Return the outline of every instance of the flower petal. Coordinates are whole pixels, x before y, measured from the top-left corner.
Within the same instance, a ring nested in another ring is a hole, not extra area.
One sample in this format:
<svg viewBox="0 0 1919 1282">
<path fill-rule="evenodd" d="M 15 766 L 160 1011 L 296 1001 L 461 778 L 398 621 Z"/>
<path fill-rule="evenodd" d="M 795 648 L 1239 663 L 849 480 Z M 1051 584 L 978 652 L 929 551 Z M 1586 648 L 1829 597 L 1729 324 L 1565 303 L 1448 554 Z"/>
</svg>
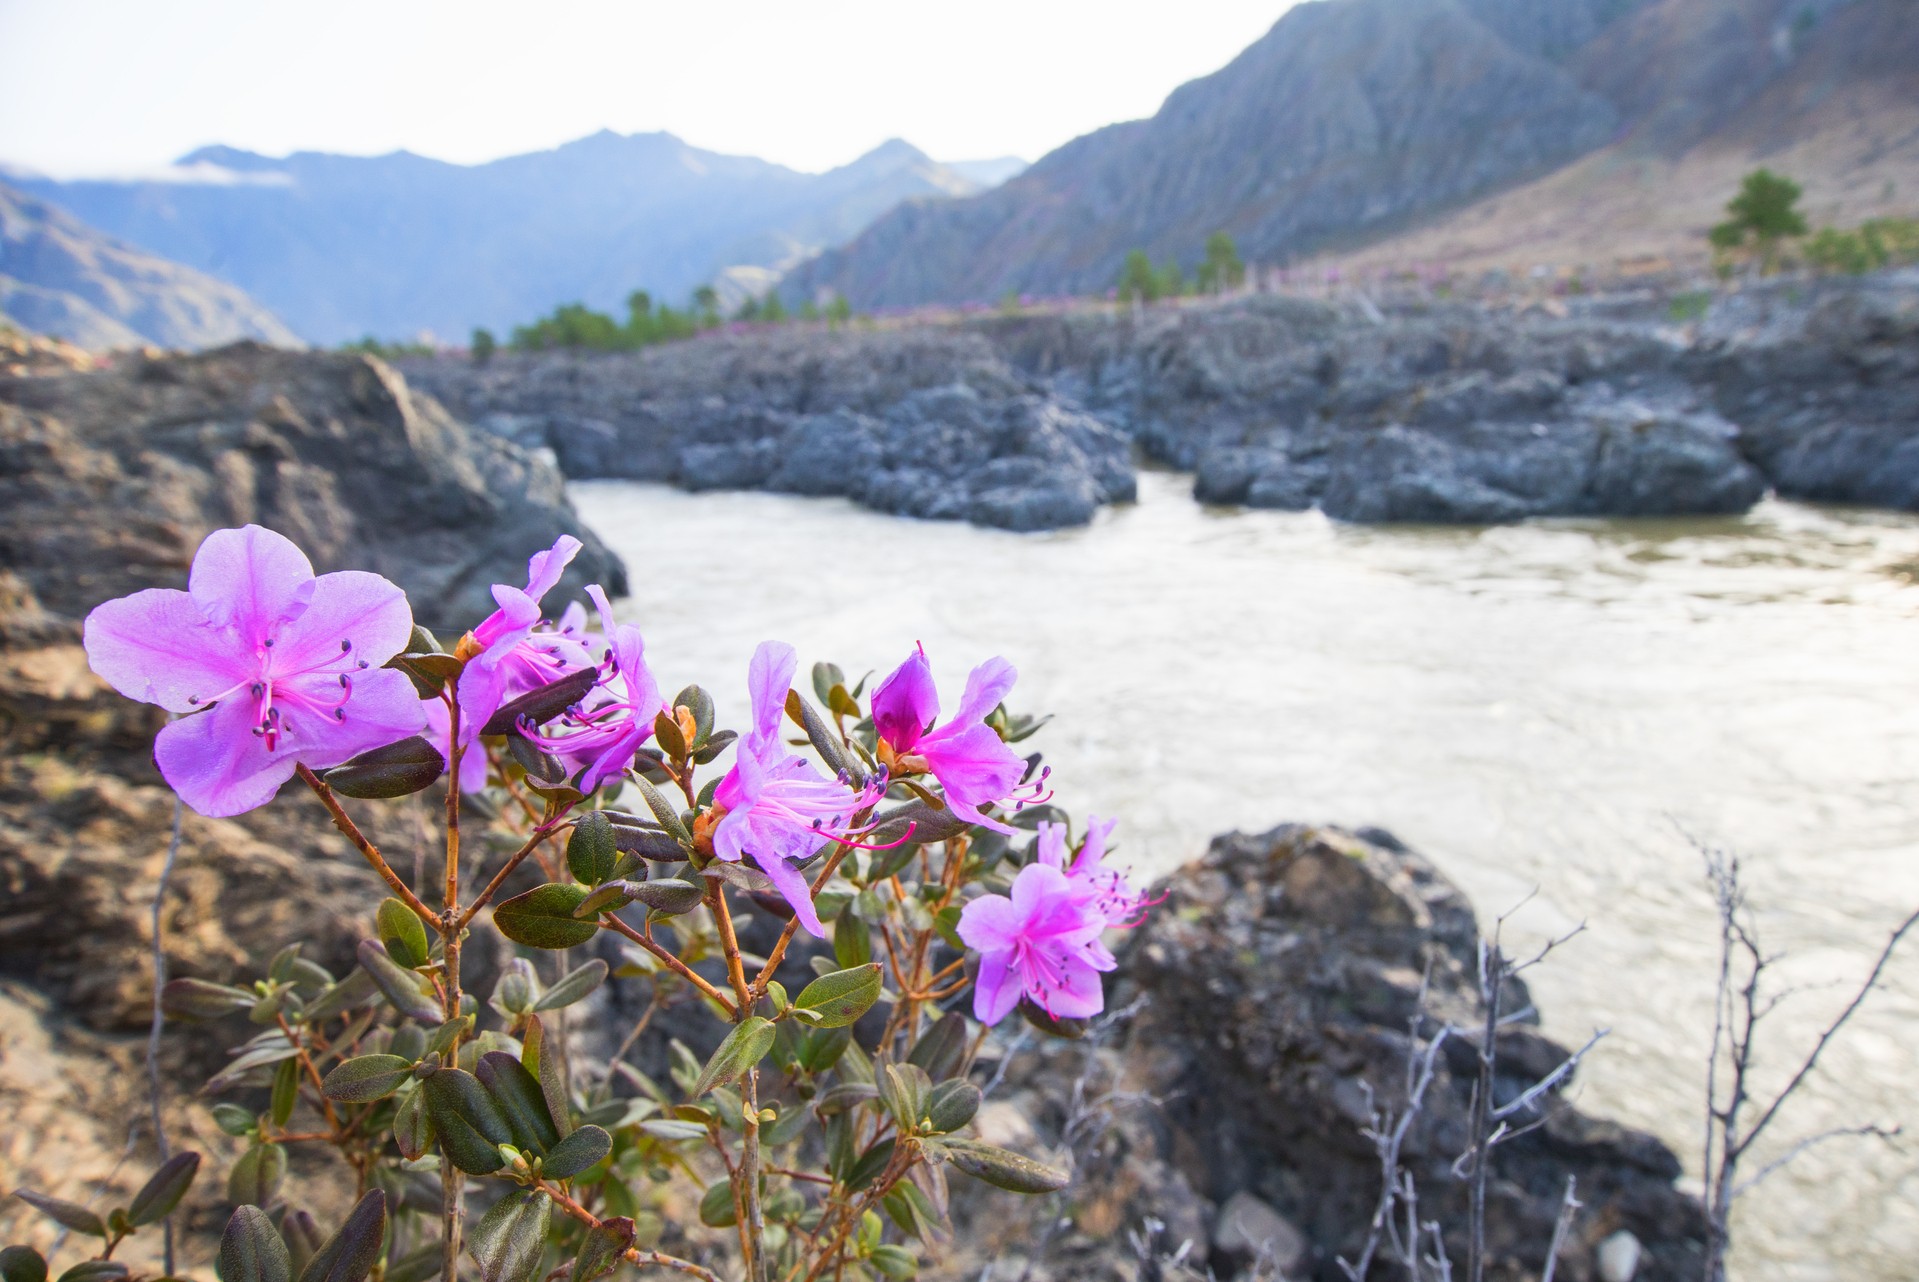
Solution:
<svg viewBox="0 0 1919 1282">
<path fill-rule="evenodd" d="M 961 706 L 954 718 L 955 722 L 963 724 L 980 721 L 998 705 L 1010 691 L 1017 679 L 1017 669 L 1003 657 L 995 656 L 974 668 L 969 675 L 962 698 Z"/>
<path fill-rule="evenodd" d="M 967 725 L 952 721 L 922 740 L 915 751 L 924 758 L 949 798 L 974 807 L 994 803 L 1014 792 L 1028 765 L 991 727 L 975 722 Z"/>
<path fill-rule="evenodd" d="M 369 670 L 353 676 L 350 697 L 340 710 L 344 717 L 314 716 L 319 725 L 310 730 L 302 719 L 295 731 L 306 736 L 305 741 L 292 744 L 299 759 L 315 769 L 335 765 L 361 753 L 421 733 L 429 725 L 416 688 L 404 673 L 383 668 Z M 320 684 L 331 679 L 316 676 L 308 679 Z"/>
<path fill-rule="evenodd" d="M 757 648 L 749 666 L 748 682 L 754 718 L 754 736 L 763 741 L 771 741 L 775 738 L 797 665 L 797 655 L 793 647 L 783 642 L 766 641 Z"/>
<path fill-rule="evenodd" d="M 570 535 L 561 535 L 548 551 L 534 554 L 529 560 L 526 594 L 537 601 L 558 584 L 567 566 L 583 546 L 580 540 Z"/>
<path fill-rule="evenodd" d="M 816 938 L 825 938 L 825 932 L 812 899 L 810 887 L 803 873 L 782 859 L 756 856 L 756 862 L 793 910 L 801 925 Z"/>
<path fill-rule="evenodd" d="M 1013 946 L 1023 920 L 1008 897 L 994 894 L 974 899 L 963 907 L 956 931 L 967 945 L 983 953 L 1008 949 Z"/>
<path fill-rule="evenodd" d="M 272 626 L 293 619 L 305 606 L 315 576 L 309 559 L 286 537 L 256 524 L 213 532 L 200 544 L 191 566 L 188 592 L 210 623 L 238 628 L 244 641 L 262 640 Z"/>
<path fill-rule="evenodd" d="M 1038 861 L 1048 866 L 1063 869 L 1066 851 L 1066 824 L 1042 821 L 1038 826 L 1038 836 L 1036 854 Z"/>
<path fill-rule="evenodd" d="M 1058 986 L 1049 986 L 1041 993 L 1032 994 L 1048 1013 L 1058 1018 L 1087 1018 L 1100 1013 L 1104 1005 L 1103 987 L 1098 972 L 1078 955 L 1067 955 L 1062 964 L 1063 982 Z"/>
<path fill-rule="evenodd" d="M 192 711 L 258 674 L 258 660 L 236 631 L 211 625 L 189 593 L 171 589 L 148 589 L 101 604 L 86 617 L 83 642 L 93 670 L 123 695 L 179 713 Z"/>
<path fill-rule="evenodd" d="M 918 648 L 881 683 L 872 696 L 872 714 L 877 732 L 897 753 L 910 751 L 937 718 L 939 710 L 937 691 L 924 650 Z"/>
<path fill-rule="evenodd" d="M 294 773 L 297 756 L 283 747 L 279 752 L 268 752 L 262 736 L 254 735 L 254 701 L 244 697 L 222 701 L 207 712 L 172 722 L 161 730 L 155 743 L 155 760 L 164 778 L 190 808 L 207 817 L 229 817 L 263 806 Z"/>
<path fill-rule="evenodd" d="M 380 575 L 358 571 L 329 573 L 315 580 L 306 610 L 284 630 L 276 645 L 275 672 L 300 672 L 326 664 L 336 664 L 343 654 L 342 641 L 351 641 L 350 657 L 377 667 L 402 651 L 410 640 L 413 621 L 409 603 L 402 589 Z"/>
<path fill-rule="evenodd" d="M 974 994 L 974 1015 L 982 1024 L 994 1025 L 1001 1021 L 1017 1006 L 1021 993 L 1020 986 L 1010 967 L 1010 953 L 1002 951 L 984 954 L 981 958 Z"/>
</svg>

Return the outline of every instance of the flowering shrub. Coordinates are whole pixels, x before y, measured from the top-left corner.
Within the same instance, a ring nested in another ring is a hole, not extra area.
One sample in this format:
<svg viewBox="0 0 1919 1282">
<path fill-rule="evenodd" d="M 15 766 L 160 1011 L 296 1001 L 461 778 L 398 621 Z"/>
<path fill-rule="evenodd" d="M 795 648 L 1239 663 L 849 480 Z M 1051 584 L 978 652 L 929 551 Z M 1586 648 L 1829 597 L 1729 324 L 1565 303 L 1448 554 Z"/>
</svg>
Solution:
<svg viewBox="0 0 1919 1282">
<path fill-rule="evenodd" d="M 1104 858 L 1112 824 L 1092 822 L 1078 846 L 1045 789 L 1047 770 L 1015 749 L 1041 722 L 1005 710 L 1016 672 L 1000 657 L 977 665 L 947 720 L 927 655 L 918 648 L 867 695 L 830 663 L 812 667 L 811 699 L 794 687 L 796 652 L 777 641 L 760 645 L 746 674 L 752 717 L 743 734 L 716 727 L 713 700 L 696 684 L 664 699 L 637 630 L 593 587 L 597 633 L 577 603 L 552 620 L 544 603 L 580 544 L 567 537 L 530 560 L 526 586 L 495 585 L 496 612 L 447 648 L 413 621 L 400 589 L 370 573 L 318 575 L 288 539 L 252 525 L 210 535 L 195 558 L 188 591 L 146 590 L 94 610 L 84 636 L 93 668 L 123 693 L 180 714 L 158 736 L 156 764 L 187 805 L 216 817 L 263 806 L 297 776 L 390 890 L 352 973 L 336 977 L 289 946 L 247 988 L 178 979 L 163 994 L 171 1019 L 210 1020 L 244 1012 L 259 1030 L 209 1086 L 214 1093 L 265 1089 L 264 1111 L 223 1100 L 213 1120 L 248 1145 L 227 1176 L 234 1212 L 219 1255 L 223 1282 L 360 1282 L 377 1268 L 386 1282 L 454 1279 L 464 1253 L 485 1282 L 590 1281 L 627 1262 L 710 1278 L 709 1266 L 662 1248 L 732 1261 L 751 1279 L 909 1278 L 944 1233 L 950 1170 L 1025 1194 L 1062 1188 L 1067 1174 L 963 1135 L 982 1100 L 969 1075 L 990 1026 L 1019 1010 L 1045 1031 L 1067 1035 L 1103 1006 L 1104 932 L 1137 922 L 1145 901 Z M 444 864 L 418 885 L 401 876 L 353 817 L 359 807 L 421 792 L 444 788 Z M 558 1014 L 592 994 L 610 973 L 646 983 L 651 1001 L 604 1070 L 571 1056 Z M 361 1201 L 331 1239 L 285 1197 L 288 1149 L 330 1145 L 355 1175 Z M 672 1041 L 670 1083 L 655 1082 L 622 1061 L 659 1011 L 676 1004 L 705 1009 L 725 1033 L 705 1058 Z M 165 1187 L 133 1211 L 78 1226 L 104 1240 L 100 1277 L 119 1238 L 171 1210 L 199 1164 L 183 1154 L 154 1177 Z M 484 1003 L 463 988 L 461 957 L 473 932 L 490 929 L 519 947 Z M 770 917 L 764 956 L 741 946 L 740 913 Z M 670 1210 L 693 1207 L 726 1248 Z M 488 1192 L 467 1227 L 468 1176 Z M 36 1260 L 12 1254 L 7 1278 L 31 1277 Z M 537 867 L 542 883 L 506 897 L 509 884 Z"/>
</svg>

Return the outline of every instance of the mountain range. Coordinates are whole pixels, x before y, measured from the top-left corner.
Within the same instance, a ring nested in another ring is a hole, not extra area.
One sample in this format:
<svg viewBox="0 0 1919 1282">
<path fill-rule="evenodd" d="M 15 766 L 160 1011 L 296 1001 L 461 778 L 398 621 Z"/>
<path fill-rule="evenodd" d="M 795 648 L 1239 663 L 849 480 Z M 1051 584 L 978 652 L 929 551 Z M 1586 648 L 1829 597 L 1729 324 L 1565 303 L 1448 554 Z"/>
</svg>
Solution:
<svg viewBox="0 0 1919 1282">
<path fill-rule="evenodd" d="M 100 230 L 243 288 L 310 342 L 332 344 L 368 335 L 409 338 L 423 331 L 457 342 L 475 325 L 504 330 L 572 299 L 623 314 L 625 296 L 637 287 L 674 302 L 733 269 L 756 269 L 768 279 L 814 251 L 846 240 L 901 200 L 970 195 L 1019 162 L 974 162 L 972 177 L 897 139 L 824 174 L 807 174 L 759 159 L 704 151 L 666 133 L 624 135 L 603 131 L 556 148 L 476 165 L 457 165 L 401 151 L 376 158 L 302 152 L 278 159 L 216 145 L 183 156 L 167 179 L 65 181 L 16 175 L 15 185 L 59 205 Z"/>
<path fill-rule="evenodd" d="M 39 199 L 0 183 L 0 316 L 29 331 L 49 334 L 94 349 L 150 345 L 192 349 L 250 337 L 281 345 L 298 345 L 298 338 L 278 318 L 235 286 L 110 237 Z"/>
<path fill-rule="evenodd" d="M 1365 250 L 1376 261 L 1414 257 L 1491 261 L 1516 250 L 1563 261 L 1704 248 L 1704 233 L 1745 169 L 1771 162 L 1806 182 L 1809 208 L 1832 221 L 1911 211 L 1919 192 L 1919 5 L 1910 0 L 1320 0 L 1296 6 L 1225 69 L 1177 89 L 1153 118 L 1113 125 L 1065 144 L 1001 186 L 967 199 L 902 204 L 853 239 L 790 272 L 784 290 L 794 299 L 835 291 L 862 308 L 993 299 L 1008 293 L 1104 292 L 1132 248 L 1193 267 L 1210 232 L 1228 230 L 1246 257 L 1269 265 Z"/>
</svg>

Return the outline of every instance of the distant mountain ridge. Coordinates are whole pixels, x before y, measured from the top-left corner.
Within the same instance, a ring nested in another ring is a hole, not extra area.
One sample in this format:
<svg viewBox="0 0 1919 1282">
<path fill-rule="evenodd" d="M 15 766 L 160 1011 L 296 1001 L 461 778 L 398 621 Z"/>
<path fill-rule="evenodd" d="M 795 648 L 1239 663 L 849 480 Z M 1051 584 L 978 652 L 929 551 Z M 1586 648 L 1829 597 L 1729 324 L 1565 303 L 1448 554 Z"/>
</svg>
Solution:
<svg viewBox="0 0 1919 1282">
<path fill-rule="evenodd" d="M 1919 152 L 1919 7 L 1910 0 L 1318 0 L 1296 6 L 1223 70 L 1175 89 L 1155 116 L 1099 129 L 1059 148 L 998 188 L 965 200 L 900 206 L 849 243 L 795 269 L 783 289 L 794 299 L 831 290 L 864 307 L 986 300 L 1008 293 L 1096 293 L 1109 287 L 1133 247 L 1192 267 L 1209 232 L 1227 230 L 1247 257 L 1271 263 L 1376 243 L 1598 156 L 1680 158 L 1740 132 L 1748 103 L 1791 103 L 1765 138 L 1740 144 L 1747 165 L 1811 137 L 1821 99 L 1841 90 L 1886 121 L 1878 146 L 1852 149 L 1868 167 Z M 1898 53 L 1855 59 L 1874 92 L 1861 95 L 1843 66 L 1795 100 L 1780 88 L 1859 28 L 1878 28 Z M 1574 217 L 1595 192 L 1563 193 L 1540 217 Z"/>
<path fill-rule="evenodd" d="M 264 301 L 308 341 L 334 343 L 366 335 L 407 338 L 423 330 L 457 341 L 479 324 L 502 330 L 572 299 L 615 310 L 636 287 L 676 302 L 729 267 L 785 268 L 811 252 L 846 239 L 900 200 L 969 195 L 983 186 L 896 139 L 827 174 L 806 174 L 758 159 L 704 151 L 666 133 L 624 135 L 603 131 L 553 149 L 464 167 L 402 151 L 374 158 L 303 152 L 280 159 L 220 146 L 199 149 L 177 162 L 186 175 L 243 175 L 248 181 L 78 180 L 20 179 L 18 184 L 107 232 L 235 284 Z"/>
<path fill-rule="evenodd" d="M 0 314 L 28 331 L 57 337 L 94 350 L 143 346 L 192 349 L 249 338 L 296 347 L 299 340 L 277 317 L 238 288 L 110 237 L 40 200 L 0 182 Z"/>
</svg>

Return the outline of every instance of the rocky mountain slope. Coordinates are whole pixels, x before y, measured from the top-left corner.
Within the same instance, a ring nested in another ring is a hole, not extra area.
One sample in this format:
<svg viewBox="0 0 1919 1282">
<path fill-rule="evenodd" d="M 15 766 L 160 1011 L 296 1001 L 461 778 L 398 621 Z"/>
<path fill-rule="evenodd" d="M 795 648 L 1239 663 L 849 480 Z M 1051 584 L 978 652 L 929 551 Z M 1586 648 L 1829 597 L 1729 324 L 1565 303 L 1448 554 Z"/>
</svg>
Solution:
<svg viewBox="0 0 1919 1282">
<path fill-rule="evenodd" d="M 863 307 L 995 299 L 1005 292 L 1098 293 L 1112 285 L 1124 254 L 1137 246 L 1192 268 L 1210 231 L 1230 231 L 1247 257 L 1272 264 L 1382 242 L 1446 217 L 1489 226 L 1464 243 L 1458 230 L 1380 251 L 1403 263 L 1415 256 L 1512 253 L 1510 217 L 1489 218 L 1476 201 L 1518 187 L 1507 199 L 1555 254 L 1611 258 L 1647 247 L 1631 216 L 1640 205 L 1657 206 L 1681 172 L 1675 206 L 1694 246 L 1745 167 L 1806 159 L 1812 206 L 1823 216 L 1854 222 L 1902 199 L 1909 210 L 1919 172 L 1919 36 L 1904 0 L 1324 0 L 1297 6 L 1225 69 L 1177 89 L 1154 118 L 1111 126 L 1066 144 L 1002 187 L 965 201 L 900 207 L 848 244 L 794 271 L 786 288 L 794 298 L 834 289 Z M 1614 186 L 1640 191 L 1637 202 L 1613 197 Z"/>
<path fill-rule="evenodd" d="M 125 359 L 109 370 L 0 377 L 0 560 L 56 619 L 77 620 L 100 601 L 148 586 L 183 584 L 193 553 L 208 531 L 253 521 L 295 538 L 321 571 L 349 567 L 385 573 L 407 590 L 420 621 L 451 630 L 469 626 L 492 609 L 491 582 L 522 582 L 526 557 L 569 532 L 587 543 L 567 574 L 569 591 L 596 580 L 623 594 L 626 574 L 618 558 L 580 526 L 551 462 L 455 421 L 431 398 L 415 395 L 392 369 L 369 357 L 281 351 L 246 343 L 202 355 Z"/>
<path fill-rule="evenodd" d="M 982 186 L 897 140 L 826 174 L 804 174 L 762 160 L 703 151 L 665 132 L 624 136 L 606 130 L 555 149 L 464 167 L 402 152 L 374 158 L 300 152 L 280 160 L 224 147 L 208 147 L 181 158 L 177 181 L 21 181 L 24 187 L 114 234 L 245 288 L 273 307 L 309 342 L 333 344 L 367 335 L 408 338 L 425 329 L 455 341 L 480 324 L 502 332 L 571 299 L 623 314 L 626 294 L 638 287 L 675 302 L 731 265 L 780 269 L 824 245 L 840 242 L 902 199 L 967 195 Z"/>
<path fill-rule="evenodd" d="M 0 313 L 21 327 L 97 350 L 150 344 L 170 348 L 199 348 L 249 338 L 297 346 L 298 339 L 279 319 L 237 287 L 110 237 L 36 197 L 0 182 Z"/>
</svg>

